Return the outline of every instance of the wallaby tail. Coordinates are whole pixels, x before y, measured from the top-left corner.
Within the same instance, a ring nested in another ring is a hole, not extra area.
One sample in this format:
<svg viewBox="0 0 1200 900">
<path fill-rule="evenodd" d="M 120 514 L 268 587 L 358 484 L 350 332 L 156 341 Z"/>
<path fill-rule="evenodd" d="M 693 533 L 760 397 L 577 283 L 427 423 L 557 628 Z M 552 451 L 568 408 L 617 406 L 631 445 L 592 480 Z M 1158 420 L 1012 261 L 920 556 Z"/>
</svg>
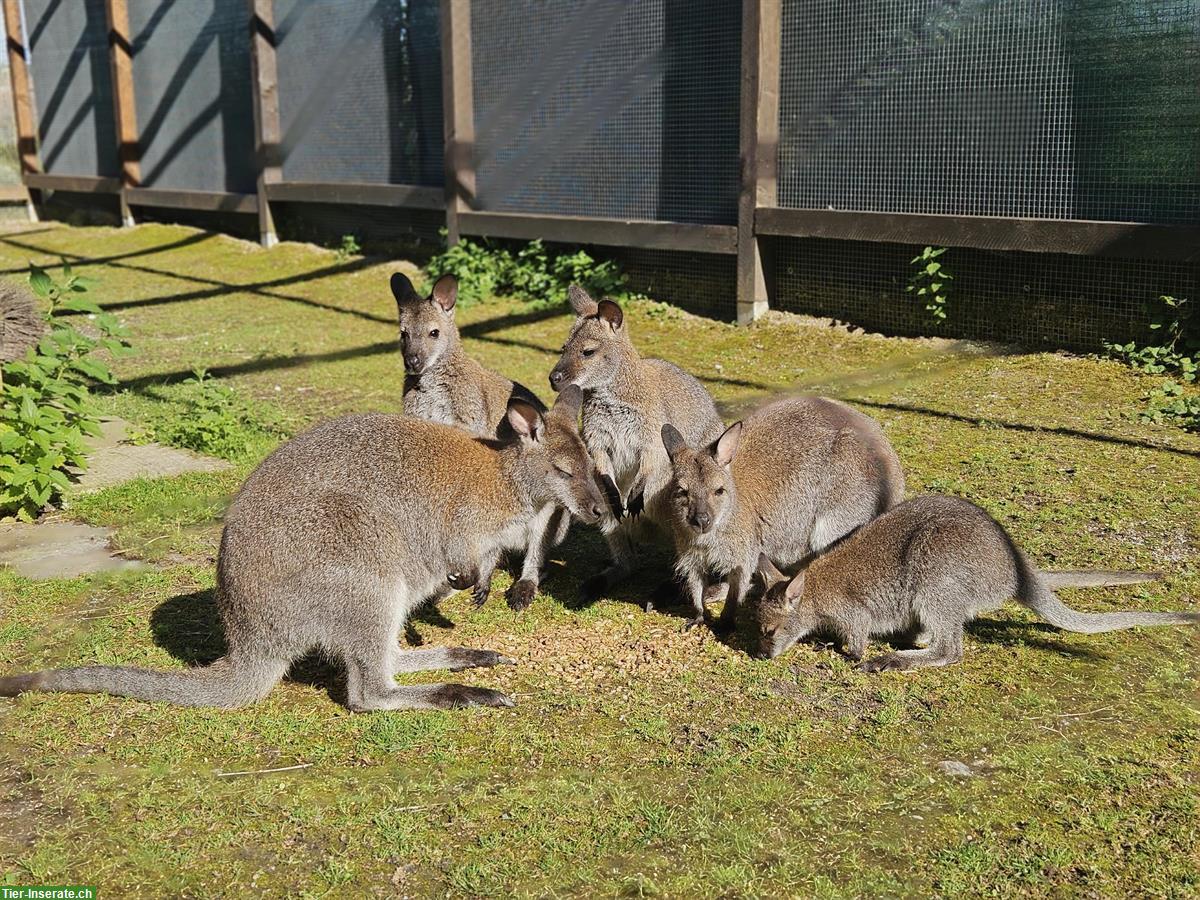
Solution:
<svg viewBox="0 0 1200 900">
<path fill-rule="evenodd" d="M 14 696 L 26 692 L 104 693 L 150 701 L 163 701 L 184 706 L 209 706 L 229 708 L 246 705 L 264 697 L 287 671 L 288 661 L 274 660 L 239 660 L 226 655 L 207 667 L 178 671 L 160 671 L 132 667 L 94 666 L 42 671 L 0 678 L 0 696 Z"/>
<path fill-rule="evenodd" d="M 1052 590 L 1069 587 L 1108 587 L 1143 583 L 1157 580 L 1162 577 L 1160 572 L 1144 572 L 1109 570 L 1039 570 L 1038 574 L 1043 582 Z"/>
<path fill-rule="evenodd" d="M 1055 595 L 1048 573 L 1038 572 L 1024 555 L 1018 551 L 1022 569 L 1017 599 L 1049 623 L 1064 630 L 1082 633 L 1097 633 L 1141 626 L 1184 624 L 1200 625 L 1200 613 L 1179 611 L 1171 612 L 1125 611 L 1102 613 L 1086 613 L 1067 606 Z M 1079 581 L 1072 581 L 1071 585 L 1082 586 Z"/>
</svg>

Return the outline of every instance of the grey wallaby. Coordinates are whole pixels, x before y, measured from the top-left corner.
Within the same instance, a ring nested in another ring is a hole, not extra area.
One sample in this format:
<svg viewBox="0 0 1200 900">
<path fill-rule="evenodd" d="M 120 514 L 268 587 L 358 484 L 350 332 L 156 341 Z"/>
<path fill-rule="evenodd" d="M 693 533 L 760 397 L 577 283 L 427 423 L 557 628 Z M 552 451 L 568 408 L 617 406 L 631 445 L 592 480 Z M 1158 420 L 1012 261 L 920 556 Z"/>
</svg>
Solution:
<svg viewBox="0 0 1200 900">
<path fill-rule="evenodd" d="M 827 547 L 904 499 L 905 480 L 899 459 L 876 421 L 838 401 L 817 397 L 801 397 L 772 402 L 732 425 L 710 443 L 690 441 L 671 424 L 662 425 L 661 440 L 670 461 L 669 511 L 678 550 L 677 568 L 694 613 L 689 625 L 704 621 L 706 578 L 729 579 L 726 604 L 713 629 L 731 631 L 761 553 L 788 566 Z"/>
<path fill-rule="evenodd" d="M 454 318 L 459 284 L 452 274 L 439 277 L 428 297 L 422 297 L 403 273 L 393 273 L 389 284 L 398 307 L 401 347 L 405 368 L 403 404 L 406 415 L 463 429 L 481 438 L 505 437 L 507 408 L 512 399 L 522 399 L 542 413 L 547 408 L 529 389 L 483 366 L 465 353 Z M 553 543 L 562 542 L 571 519 L 564 511 L 548 508 L 541 514 L 546 520 L 531 526 L 531 541 L 526 548 L 520 575 L 505 594 L 511 608 L 522 609 L 531 603 L 537 591 L 548 539 Z M 477 605 L 485 602 L 490 589 L 490 573 L 483 573 L 487 578 L 472 586 Z"/>
<path fill-rule="evenodd" d="M 664 423 L 672 423 L 688 441 L 698 445 L 715 439 L 724 428 L 710 396 L 697 379 L 667 361 L 642 357 L 633 345 L 622 309 L 610 299 L 594 300 L 581 286 L 571 284 L 568 298 L 577 318 L 550 377 L 551 387 L 558 392 L 573 384 L 583 389 L 582 435 L 608 493 L 610 510 L 600 523 L 612 556 L 607 569 L 585 582 L 580 595 L 588 603 L 630 573 L 633 562 L 633 542 L 641 524 L 633 522 L 644 512 L 646 520 L 667 529 L 665 494 L 670 477 L 670 464 L 659 437 Z"/>
<path fill-rule="evenodd" d="M 980 507 L 958 498 L 925 494 L 903 503 L 861 528 L 788 580 L 764 555 L 758 566 L 768 592 L 756 607 L 755 656 L 775 657 L 809 634 L 822 633 L 840 641 L 850 659 L 861 660 L 871 636 L 902 635 L 928 647 L 886 653 L 861 663 L 864 670 L 878 671 L 954 664 L 962 658 L 964 625 L 981 613 L 998 607 L 1011 596 L 1057 628 L 1080 633 L 1095 633 L 1139 626 L 1200 623 L 1200 613 L 1131 611 L 1087 613 L 1065 606 L 1053 591 L 1057 587 L 1128 584 L 1154 580 L 1156 574 L 1100 572 L 1039 572 L 1000 525 Z"/>
<path fill-rule="evenodd" d="M 283 444 L 253 471 L 227 512 L 217 565 L 217 601 L 225 629 L 227 654 L 209 666 L 180 672 L 100 665 L 0 677 L 0 696 L 30 691 L 100 692 L 185 705 L 236 707 L 264 698 L 297 658 L 317 648 L 346 666 L 348 704 L 353 711 L 512 704 L 497 691 L 454 684 L 396 685 L 397 673 L 494 665 L 511 661 L 488 649 L 436 648 L 401 651 L 397 638 L 413 609 L 444 587 L 448 574 L 491 565 L 502 548 L 524 544 L 530 523 L 546 504 L 561 504 L 585 521 L 597 522 L 604 502 L 577 427 L 582 392 L 571 389 L 544 415 L 523 400 L 510 401 L 507 416 L 515 437 L 504 443 L 473 438 L 462 430 L 389 414 L 358 414 L 327 421 Z"/>
</svg>

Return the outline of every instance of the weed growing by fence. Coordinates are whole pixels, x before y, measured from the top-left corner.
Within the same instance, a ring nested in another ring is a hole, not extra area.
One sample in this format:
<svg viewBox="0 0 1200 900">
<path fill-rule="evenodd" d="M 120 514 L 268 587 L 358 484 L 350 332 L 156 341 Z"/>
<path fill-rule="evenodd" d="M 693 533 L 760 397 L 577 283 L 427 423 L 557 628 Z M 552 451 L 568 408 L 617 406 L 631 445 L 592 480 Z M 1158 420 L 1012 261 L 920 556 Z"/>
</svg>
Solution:
<svg viewBox="0 0 1200 900">
<path fill-rule="evenodd" d="M 910 261 L 916 267 L 916 271 L 909 280 L 907 291 L 913 293 L 923 300 L 924 308 L 935 323 L 945 322 L 947 315 L 947 282 L 953 279 L 952 275 L 946 271 L 942 263 L 936 259 L 946 252 L 946 248 L 935 248 L 926 246 L 920 255 Z"/>
<path fill-rule="evenodd" d="M 70 485 L 69 470 L 86 467 L 84 437 L 99 435 L 99 420 L 92 406 L 91 385 L 116 383 L 110 368 L 97 355 L 102 350 L 117 358 L 131 352 L 126 331 L 119 321 L 88 298 L 89 281 L 73 274 L 70 265 L 63 261 L 61 281 L 56 281 L 41 268 L 31 264 L 29 282 L 34 292 L 49 303 L 46 317 L 49 330 L 21 359 L 5 364 L 0 399 L 0 515 L 15 515 L 22 520 L 32 520 L 46 507 L 56 502 Z M 89 323 L 86 333 L 62 317 L 63 313 L 85 314 Z"/>
<path fill-rule="evenodd" d="M 362 248 L 357 238 L 354 234 L 344 234 L 335 250 L 335 258 L 338 263 L 344 263 L 361 252 Z"/>
<path fill-rule="evenodd" d="M 1200 329 L 1194 321 L 1194 307 L 1188 300 L 1162 295 L 1147 311 L 1151 319 L 1149 327 L 1159 339 L 1160 343 L 1140 345 L 1133 341 L 1123 344 L 1106 342 L 1104 346 L 1108 354 L 1147 374 L 1169 376 L 1144 396 L 1147 406 L 1141 415 L 1143 421 L 1159 424 L 1174 424 L 1191 431 L 1200 430 L 1200 397 L 1185 388 L 1200 380 Z"/>
<path fill-rule="evenodd" d="M 136 435 L 134 439 L 148 439 L 234 461 L 257 458 L 288 432 L 280 417 L 265 407 L 246 398 L 227 385 L 213 378 L 203 369 L 196 369 L 191 377 L 166 392 L 167 405 L 150 419 L 145 431 Z"/>
<path fill-rule="evenodd" d="M 625 280 L 616 262 L 596 260 L 584 250 L 567 253 L 555 253 L 547 249 L 541 240 L 532 241 L 515 252 L 482 239 L 478 241 L 463 239 L 431 259 L 425 269 L 433 281 L 445 274 L 453 274 L 459 281 L 459 302 L 469 306 L 493 296 L 520 296 L 537 305 L 558 305 L 566 302 L 567 290 L 571 283 L 579 283 L 594 294 L 624 294 Z"/>
</svg>

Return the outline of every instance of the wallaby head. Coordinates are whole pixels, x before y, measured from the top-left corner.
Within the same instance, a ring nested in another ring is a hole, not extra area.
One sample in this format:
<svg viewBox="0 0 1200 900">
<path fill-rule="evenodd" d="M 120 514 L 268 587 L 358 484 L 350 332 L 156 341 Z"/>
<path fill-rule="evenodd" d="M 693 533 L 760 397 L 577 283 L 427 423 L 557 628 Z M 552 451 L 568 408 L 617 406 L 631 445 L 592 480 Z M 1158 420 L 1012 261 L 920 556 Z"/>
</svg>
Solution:
<svg viewBox="0 0 1200 900">
<path fill-rule="evenodd" d="M 681 522 L 700 534 L 706 534 L 723 522 L 733 506 L 735 488 L 730 468 L 741 438 L 742 422 L 732 424 L 712 445 L 695 451 L 688 447 L 681 433 L 670 423 L 664 424 L 661 431 L 664 446 L 670 459 L 671 475 L 668 496 Z"/>
<path fill-rule="evenodd" d="M 569 299 L 577 317 L 571 333 L 561 352 L 560 359 L 550 374 L 550 385 L 556 392 L 573 383 L 584 389 L 593 389 L 611 382 L 632 348 L 621 307 L 610 299 L 604 299 L 596 302 L 582 287 L 572 284 L 569 289 Z"/>
<path fill-rule="evenodd" d="M 752 605 L 751 655 L 764 659 L 774 658 L 785 652 L 800 640 L 818 629 L 814 605 L 804 600 L 805 575 L 804 571 L 791 578 L 779 571 L 765 554 L 760 554 L 756 573 L 764 588 L 763 596 L 758 603 Z"/>
<path fill-rule="evenodd" d="M 390 285 L 397 304 L 399 315 L 401 349 L 407 374 L 420 375 L 432 368 L 447 355 L 458 339 L 454 316 L 458 286 L 454 275 L 443 275 L 434 285 L 429 297 L 421 297 L 406 276 L 397 272 L 392 275 Z"/>
<path fill-rule="evenodd" d="M 516 477 L 537 507 L 553 501 L 589 525 L 598 521 L 606 504 L 595 477 L 595 466 L 579 434 L 578 422 L 583 398 L 581 388 L 571 385 L 563 389 L 553 407 L 544 414 L 522 398 L 509 401 L 506 419 L 514 434 L 519 461 Z"/>
</svg>

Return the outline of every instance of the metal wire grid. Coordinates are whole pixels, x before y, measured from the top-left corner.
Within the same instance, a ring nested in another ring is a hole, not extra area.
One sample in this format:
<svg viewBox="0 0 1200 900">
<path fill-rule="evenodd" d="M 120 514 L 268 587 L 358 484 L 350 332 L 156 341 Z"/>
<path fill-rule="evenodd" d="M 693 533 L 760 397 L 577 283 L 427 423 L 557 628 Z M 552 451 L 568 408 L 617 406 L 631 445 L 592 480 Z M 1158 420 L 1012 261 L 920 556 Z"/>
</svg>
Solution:
<svg viewBox="0 0 1200 900">
<path fill-rule="evenodd" d="M 444 179 L 442 158 L 443 128 L 438 0 L 378 0 L 369 4 L 353 0 L 276 0 L 275 13 L 284 177 L 294 181 L 347 182 L 441 185 Z"/>
<path fill-rule="evenodd" d="M 284 239 L 310 241 L 334 246 L 344 235 L 353 235 L 365 246 L 376 245 L 380 242 L 412 248 L 421 244 L 426 253 L 441 245 L 439 231 L 445 227 L 445 215 L 442 211 L 318 203 L 276 202 L 271 205 L 278 232 Z"/>
<path fill-rule="evenodd" d="M 725 224 L 735 222 L 738 185 L 738 106 L 740 75 L 740 4 L 721 0 L 473 0 L 471 7 L 475 126 L 476 206 L 481 209 Z"/>
<path fill-rule="evenodd" d="M 36 84 L 35 101 L 43 169 L 53 174 L 113 176 L 119 171 L 105 7 L 104 0 L 76 0 L 66 3 L 55 0 L 25 0 L 24 4 L 32 81 Z M 11 99 L 5 109 L 11 111 Z"/>
<path fill-rule="evenodd" d="M 785 0 L 780 111 L 780 203 L 792 207 L 905 212 L 1186 223 L 1200 220 L 1200 0 L 856 0 Z"/>
<path fill-rule="evenodd" d="M 1103 341 L 1146 337 L 1146 307 L 1162 295 L 1196 297 L 1200 286 L 1200 270 L 1192 263 L 951 248 L 939 259 L 953 278 L 947 289 L 948 320 L 941 326 L 933 324 L 918 297 L 906 290 L 916 268 L 910 262 L 923 248 L 909 245 L 782 237 L 770 243 L 776 285 L 772 306 L 783 310 L 830 317 L 840 321 L 891 334 L 934 334 L 1018 343 L 1027 346 L 1096 350 Z"/>
<path fill-rule="evenodd" d="M 176 4 L 145 0 L 129 0 L 128 7 L 133 48 L 134 89 L 141 156 L 142 183 L 149 187 L 249 193 L 255 191 L 256 173 L 248 17 L 246 0 L 193 0 Z"/>
</svg>

